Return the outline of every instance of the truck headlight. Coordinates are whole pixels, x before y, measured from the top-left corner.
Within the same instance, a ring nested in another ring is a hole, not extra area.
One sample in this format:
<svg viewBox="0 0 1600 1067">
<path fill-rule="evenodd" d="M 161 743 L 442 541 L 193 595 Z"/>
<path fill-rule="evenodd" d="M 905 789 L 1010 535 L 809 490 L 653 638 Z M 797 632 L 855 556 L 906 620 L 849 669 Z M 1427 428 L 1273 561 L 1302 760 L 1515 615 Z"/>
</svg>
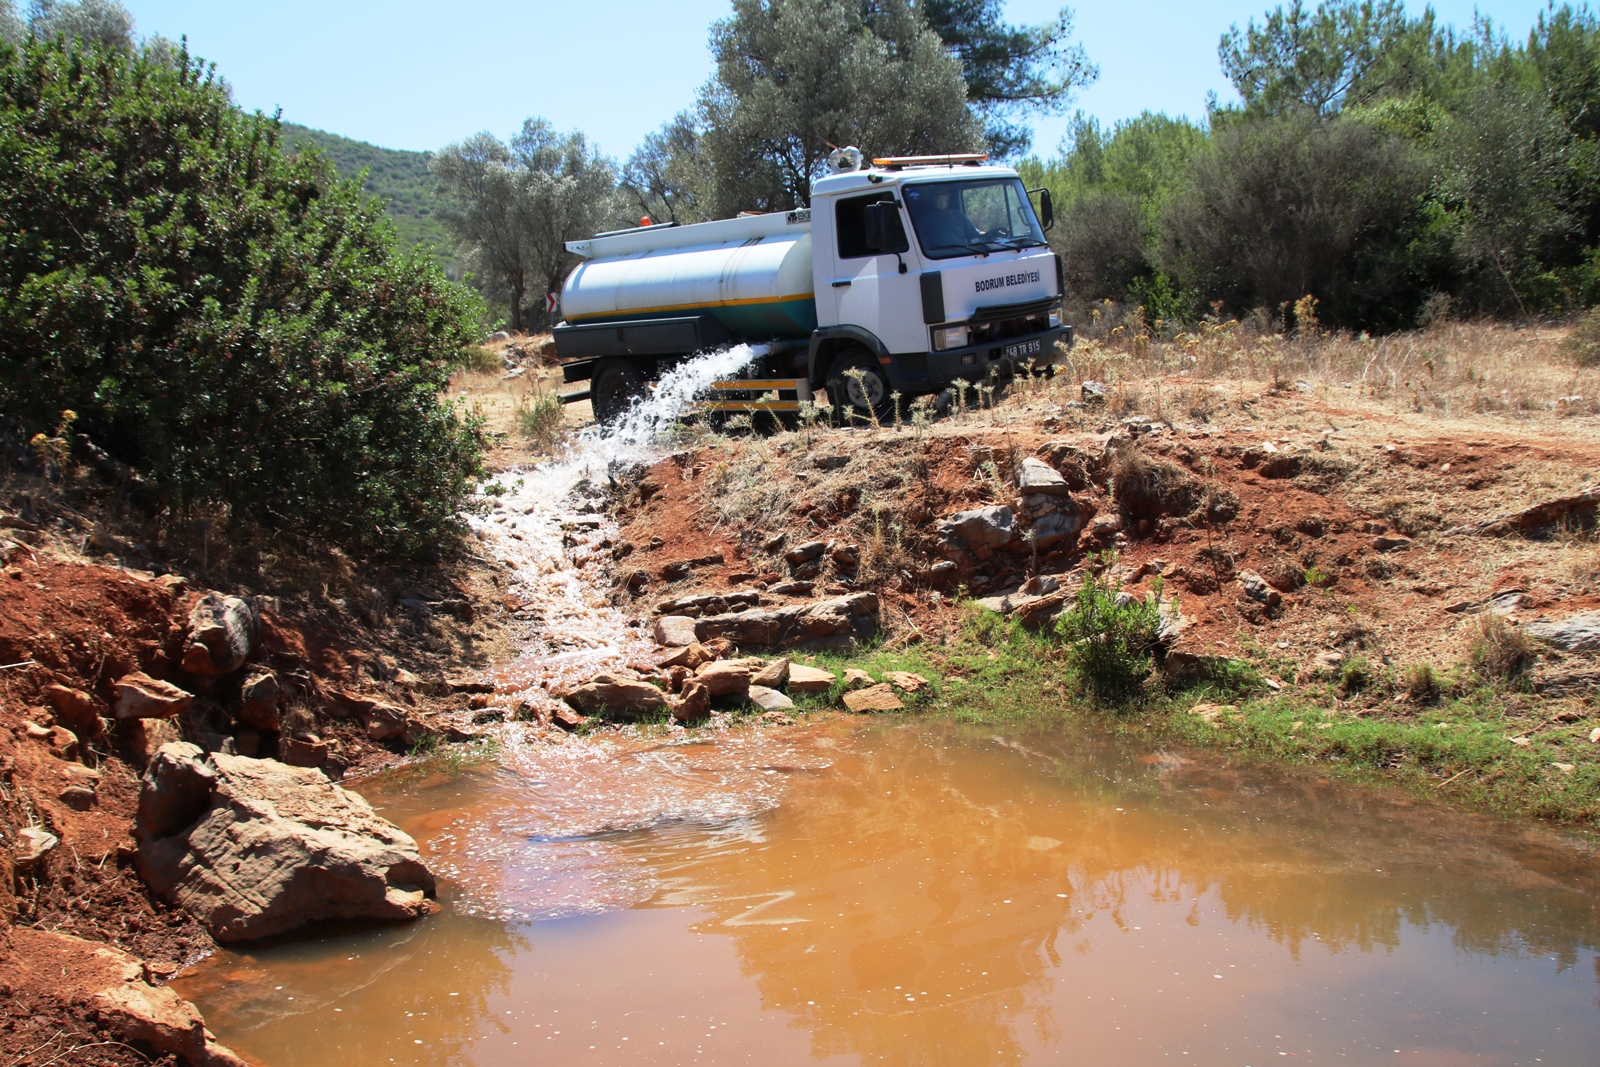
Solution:
<svg viewBox="0 0 1600 1067">
<path fill-rule="evenodd" d="M 969 335 L 969 327 L 963 324 L 955 326 L 941 327 L 933 329 L 933 346 L 935 350 L 943 351 L 967 346 Z"/>
<path fill-rule="evenodd" d="M 1048 319 L 1049 328 L 1054 329 L 1060 327 L 1062 320 L 1062 314 L 1060 309 L 1054 309 L 1049 312 Z"/>
</svg>

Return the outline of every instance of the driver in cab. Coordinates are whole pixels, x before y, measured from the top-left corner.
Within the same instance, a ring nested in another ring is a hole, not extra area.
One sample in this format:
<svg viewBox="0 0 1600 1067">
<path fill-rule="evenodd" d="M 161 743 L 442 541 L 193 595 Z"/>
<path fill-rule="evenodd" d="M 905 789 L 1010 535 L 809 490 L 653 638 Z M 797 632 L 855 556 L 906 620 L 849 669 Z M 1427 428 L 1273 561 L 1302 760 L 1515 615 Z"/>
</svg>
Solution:
<svg viewBox="0 0 1600 1067">
<path fill-rule="evenodd" d="M 952 208 L 950 191 L 941 188 L 933 191 L 933 209 L 923 214 L 917 221 L 927 244 L 939 247 L 960 247 L 969 245 L 982 239 L 983 235 L 962 211 Z"/>
</svg>

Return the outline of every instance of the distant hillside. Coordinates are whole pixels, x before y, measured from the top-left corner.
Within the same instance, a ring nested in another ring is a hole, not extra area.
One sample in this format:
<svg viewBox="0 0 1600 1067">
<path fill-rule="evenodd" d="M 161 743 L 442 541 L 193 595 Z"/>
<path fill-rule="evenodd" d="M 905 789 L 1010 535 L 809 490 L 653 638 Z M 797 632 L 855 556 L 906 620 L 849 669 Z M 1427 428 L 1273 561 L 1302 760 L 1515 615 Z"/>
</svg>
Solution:
<svg viewBox="0 0 1600 1067">
<path fill-rule="evenodd" d="M 400 240 L 405 246 L 432 245 L 440 259 L 450 259 L 453 244 L 447 231 L 435 215 L 436 205 L 433 179 L 428 169 L 428 153 L 388 149 L 318 130 L 283 121 L 282 128 L 287 146 L 309 145 L 323 152 L 343 177 L 353 177 L 363 168 L 369 169 L 364 191 L 386 200 Z"/>
</svg>

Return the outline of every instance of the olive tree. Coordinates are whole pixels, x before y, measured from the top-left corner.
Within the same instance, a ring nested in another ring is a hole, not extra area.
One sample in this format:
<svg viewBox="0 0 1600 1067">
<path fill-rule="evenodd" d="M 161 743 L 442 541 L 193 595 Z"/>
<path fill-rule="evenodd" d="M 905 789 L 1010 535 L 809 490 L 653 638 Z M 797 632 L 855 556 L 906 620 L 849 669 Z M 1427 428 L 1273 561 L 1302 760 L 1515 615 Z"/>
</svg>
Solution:
<svg viewBox="0 0 1600 1067">
<path fill-rule="evenodd" d="M 572 259 L 564 243 L 604 229 L 620 218 L 614 163 L 589 145 L 581 132 L 559 133 L 544 119 L 529 119 L 508 145 L 486 131 L 438 151 L 430 161 L 444 206 L 440 218 L 456 237 L 480 287 L 507 303 L 509 327 L 519 330 L 533 326 L 543 312 L 526 313 L 530 292 L 555 291 Z"/>
<path fill-rule="evenodd" d="M 773 211 L 809 205 L 810 183 L 821 174 L 832 147 L 854 144 L 871 155 L 963 152 L 983 144 L 981 125 L 969 107 L 961 65 L 909 0 L 889 0 L 869 6 L 839 0 L 734 0 L 732 17 L 714 24 L 710 42 L 716 65 L 712 80 L 702 89 L 696 119 L 708 172 L 707 213 L 722 217 L 743 210 Z"/>
</svg>

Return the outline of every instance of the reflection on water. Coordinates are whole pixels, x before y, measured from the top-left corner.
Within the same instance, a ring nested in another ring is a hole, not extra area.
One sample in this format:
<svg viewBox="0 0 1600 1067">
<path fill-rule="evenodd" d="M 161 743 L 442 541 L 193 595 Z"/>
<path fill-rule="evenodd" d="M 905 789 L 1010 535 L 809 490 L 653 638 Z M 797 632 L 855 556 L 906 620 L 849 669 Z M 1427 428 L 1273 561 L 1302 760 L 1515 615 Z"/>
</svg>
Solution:
<svg viewBox="0 0 1600 1067">
<path fill-rule="evenodd" d="M 1054 731 L 1003 736 L 942 724 L 876 726 L 841 720 L 781 731 L 731 732 L 716 743 L 653 748 L 640 740 L 521 751 L 493 773 L 369 789 L 372 800 L 422 841 L 445 876 L 445 911 L 412 927 L 343 932 L 211 961 L 179 982 L 225 1042 L 275 1065 L 807 1063 L 967 1064 L 1032 1062 L 1260 1064 L 1281 1059 L 1420 1064 L 1594 1062 L 1599 1029 L 1595 858 L 1567 841 L 1301 777 L 1227 765 L 1211 754 L 1148 752 Z"/>
</svg>

